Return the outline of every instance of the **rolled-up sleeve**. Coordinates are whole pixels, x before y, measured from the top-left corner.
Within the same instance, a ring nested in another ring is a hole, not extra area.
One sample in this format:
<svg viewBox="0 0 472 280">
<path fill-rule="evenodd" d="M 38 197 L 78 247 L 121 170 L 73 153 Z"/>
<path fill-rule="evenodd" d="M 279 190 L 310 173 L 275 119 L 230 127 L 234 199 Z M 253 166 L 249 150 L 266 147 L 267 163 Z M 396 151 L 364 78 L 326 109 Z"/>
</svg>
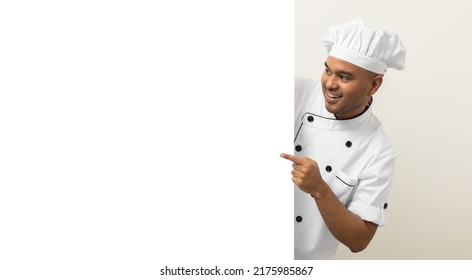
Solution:
<svg viewBox="0 0 472 280">
<path fill-rule="evenodd" d="M 347 206 L 349 210 L 360 217 L 364 220 L 372 222 L 380 226 L 384 226 L 386 224 L 387 200 L 392 186 L 392 182 L 394 174 L 396 156 L 390 146 L 382 147 L 382 148 L 379 152 L 372 156 L 368 165 L 363 172 L 360 177 L 352 198 Z"/>
</svg>

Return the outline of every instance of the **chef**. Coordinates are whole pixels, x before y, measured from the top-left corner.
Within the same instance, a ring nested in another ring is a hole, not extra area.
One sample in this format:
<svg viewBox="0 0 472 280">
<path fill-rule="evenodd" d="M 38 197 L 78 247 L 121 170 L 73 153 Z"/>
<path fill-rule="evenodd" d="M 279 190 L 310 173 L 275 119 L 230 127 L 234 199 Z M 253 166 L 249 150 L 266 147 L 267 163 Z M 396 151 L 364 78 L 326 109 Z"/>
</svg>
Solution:
<svg viewBox="0 0 472 280">
<path fill-rule="evenodd" d="M 383 30 L 371 29 L 365 26 L 361 17 L 344 24 L 330 27 L 327 35 L 323 40 L 323 45 L 327 47 L 328 54 L 320 81 L 298 78 L 295 83 L 295 129 L 294 154 L 281 154 L 282 157 L 292 162 L 292 180 L 295 184 L 294 235 L 295 259 L 334 259 L 340 241 L 353 252 L 359 252 L 365 249 L 374 236 L 378 226 L 384 226 L 388 204 L 387 200 L 394 172 L 395 155 L 392 145 L 382 129 L 381 124 L 372 112 L 373 96 L 381 86 L 384 74 L 389 67 L 402 70 L 404 66 L 406 51 L 402 43 L 397 35 Z"/>
</svg>

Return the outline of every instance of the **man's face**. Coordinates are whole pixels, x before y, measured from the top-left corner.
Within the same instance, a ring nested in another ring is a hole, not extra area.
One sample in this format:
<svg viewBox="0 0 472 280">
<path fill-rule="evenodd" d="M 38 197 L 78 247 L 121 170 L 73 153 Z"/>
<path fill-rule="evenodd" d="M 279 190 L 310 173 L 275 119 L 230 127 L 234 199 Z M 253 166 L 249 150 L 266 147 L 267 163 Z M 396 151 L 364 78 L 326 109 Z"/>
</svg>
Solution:
<svg viewBox="0 0 472 280">
<path fill-rule="evenodd" d="M 369 71 L 343 60 L 328 56 L 325 65 L 326 68 L 322 75 L 321 80 L 325 101 L 325 106 L 327 110 L 335 115 L 339 119 L 346 119 L 355 117 L 363 113 L 372 95 L 375 93 L 382 82 L 382 75 L 377 75 Z"/>
</svg>

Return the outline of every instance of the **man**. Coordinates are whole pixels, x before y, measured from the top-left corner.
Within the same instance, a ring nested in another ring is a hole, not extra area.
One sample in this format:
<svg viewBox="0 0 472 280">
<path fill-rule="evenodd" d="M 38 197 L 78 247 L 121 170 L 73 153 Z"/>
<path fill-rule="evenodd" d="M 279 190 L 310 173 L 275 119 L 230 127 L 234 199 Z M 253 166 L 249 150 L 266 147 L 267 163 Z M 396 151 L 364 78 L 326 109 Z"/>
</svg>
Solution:
<svg viewBox="0 0 472 280">
<path fill-rule="evenodd" d="M 328 55 L 320 82 L 303 79 L 296 79 L 295 95 L 295 155 L 281 154 L 283 158 L 292 161 L 292 180 L 295 185 L 295 209 L 294 213 L 295 233 L 295 259 L 333 259 L 340 242 L 347 246 L 352 252 L 359 252 L 365 249 L 374 236 L 378 226 L 384 226 L 387 205 L 387 197 L 390 190 L 394 169 L 395 155 L 392 146 L 383 131 L 380 122 L 372 113 L 373 96 L 381 86 L 387 67 L 403 70 L 406 51 L 397 35 L 386 31 L 367 28 L 362 19 L 358 18 L 342 25 L 330 27 L 329 32 L 323 41 L 328 50 Z"/>
</svg>

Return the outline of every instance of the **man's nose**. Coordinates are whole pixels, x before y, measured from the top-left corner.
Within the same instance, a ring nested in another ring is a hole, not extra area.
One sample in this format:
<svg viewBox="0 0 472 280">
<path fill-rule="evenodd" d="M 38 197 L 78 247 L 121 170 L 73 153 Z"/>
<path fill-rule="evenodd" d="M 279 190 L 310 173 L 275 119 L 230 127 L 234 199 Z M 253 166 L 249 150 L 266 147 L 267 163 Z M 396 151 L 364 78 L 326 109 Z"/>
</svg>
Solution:
<svg viewBox="0 0 472 280">
<path fill-rule="evenodd" d="M 331 76 L 326 77 L 325 86 L 326 88 L 331 90 L 335 90 L 339 88 L 338 81 L 335 75 L 331 75 Z"/>
</svg>

